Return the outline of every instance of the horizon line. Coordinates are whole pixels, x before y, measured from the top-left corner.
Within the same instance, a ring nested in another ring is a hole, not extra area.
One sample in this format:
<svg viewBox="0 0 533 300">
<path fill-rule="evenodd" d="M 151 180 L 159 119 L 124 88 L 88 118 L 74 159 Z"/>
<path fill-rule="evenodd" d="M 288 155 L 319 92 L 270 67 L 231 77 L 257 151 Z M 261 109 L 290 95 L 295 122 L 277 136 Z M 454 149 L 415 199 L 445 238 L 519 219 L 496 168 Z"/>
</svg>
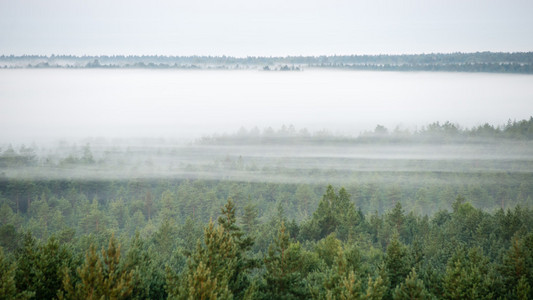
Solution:
<svg viewBox="0 0 533 300">
<path fill-rule="evenodd" d="M 301 54 L 299 55 L 250 55 L 244 56 L 220 54 L 171 54 L 80 54 L 54 54 L 56 53 L 48 54 L 0 54 L 0 57 L 81 57 L 114 57 L 118 56 L 131 57 L 225 57 L 242 59 L 240 58 L 279 58 L 302 57 L 361 57 L 368 56 L 372 57 L 387 56 L 409 56 L 432 55 L 452 55 L 457 54 L 461 55 L 478 54 L 533 54 L 533 50 L 528 51 L 513 51 L 509 52 L 501 51 L 486 51 L 464 52 L 460 51 L 450 52 L 429 52 L 407 53 L 391 53 L 369 54 L 328 54 L 306 55 Z"/>
</svg>

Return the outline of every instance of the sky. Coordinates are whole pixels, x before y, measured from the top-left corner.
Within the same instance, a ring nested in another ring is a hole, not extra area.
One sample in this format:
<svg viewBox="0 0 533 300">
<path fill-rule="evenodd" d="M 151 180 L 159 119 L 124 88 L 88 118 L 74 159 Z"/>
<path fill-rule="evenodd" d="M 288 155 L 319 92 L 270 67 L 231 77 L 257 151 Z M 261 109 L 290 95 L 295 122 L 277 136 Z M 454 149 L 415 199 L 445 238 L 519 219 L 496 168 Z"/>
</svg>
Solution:
<svg viewBox="0 0 533 300">
<path fill-rule="evenodd" d="M 391 1 L 369 0 L 272 0 L 264 1 L 242 0 L 157 1 L 77 0 L 0 0 L 0 55 L 52 54 L 93 55 L 205 55 L 256 56 L 371 54 L 497 51 L 516 52 L 533 50 L 533 0 L 431 0 Z"/>
</svg>

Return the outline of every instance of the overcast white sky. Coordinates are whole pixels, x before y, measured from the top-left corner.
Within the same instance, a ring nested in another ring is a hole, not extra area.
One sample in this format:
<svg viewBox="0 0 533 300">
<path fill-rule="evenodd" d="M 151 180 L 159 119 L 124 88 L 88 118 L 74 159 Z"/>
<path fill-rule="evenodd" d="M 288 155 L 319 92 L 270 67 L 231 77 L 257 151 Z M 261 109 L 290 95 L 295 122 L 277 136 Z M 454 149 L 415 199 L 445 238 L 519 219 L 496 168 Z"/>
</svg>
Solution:
<svg viewBox="0 0 533 300">
<path fill-rule="evenodd" d="M 202 55 L 263 56 L 294 55 L 408 53 L 494 51 L 533 51 L 533 0 L 436 0 L 388 1 L 370 0 L 366 1 L 344 0 L 279 0 L 257 1 L 249 0 L 149 1 L 129 0 L 125 1 L 107 0 L 0 0 L 0 54 L 67 54 L 82 55 L 115 54 Z"/>
</svg>

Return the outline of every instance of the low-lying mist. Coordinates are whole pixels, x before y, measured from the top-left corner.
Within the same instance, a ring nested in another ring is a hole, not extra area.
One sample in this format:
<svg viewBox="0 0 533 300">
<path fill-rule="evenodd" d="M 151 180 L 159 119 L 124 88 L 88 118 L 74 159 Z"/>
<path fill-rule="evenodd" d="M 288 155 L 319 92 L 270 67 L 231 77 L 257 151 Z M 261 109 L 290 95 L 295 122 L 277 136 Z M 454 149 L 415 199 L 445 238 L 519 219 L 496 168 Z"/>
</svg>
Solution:
<svg viewBox="0 0 533 300">
<path fill-rule="evenodd" d="M 523 173 L 528 174 L 533 172 L 533 142 L 528 131 L 533 125 L 533 118 L 499 127 L 487 126 L 463 130 L 457 125 L 446 123 L 442 125 L 435 123 L 420 131 L 412 133 L 406 131 L 389 133 L 385 127 L 378 125 L 375 130 L 356 137 L 339 136 L 321 131 L 312 133 L 306 129 L 297 131 L 291 126 L 275 130 L 268 128 L 262 131 L 242 129 L 234 134 L 208 136 L 186 143 L 176 140 L 154 139 L 86 139 L 75 142 L 61 141 L 54 144 L 25 146 L 3 145 L 0 149 L 0 169 L 3 177 L 12 178 L 58 179 L 92 179 L 167 178 L 189 178 L 270 182 L 343 183 L 355 180 L 368 182 L 377 181 L 386 181 L 399 174 L 408 179 L 414 173 L 436 174 L 457 173 L 467 174 L 488 172 L 497 173 Z M 379 174 L 378 178 L 370 174 Z"/>
<path fill-rule="evenodd" d="M 373 130 L 377 123 L 392 129 L 397 127 L 414 130 L 418 126 L 437 121 L 448 121 L 470 127 L 489 123 L 500 124 L 510 120 L 529 118 L 532 110 L 533 90 L 533 75 L 465 73 L 395 72 L 308 70 L 297 72 L 227 71 L 139 70 L 123 69 L 0 69 L 0 141 L 30 144 L 35 141 L 40 144 L 61 138 L 78 139 L 85 137 L 126 138 L 139 138 L 192 139 L 215 132 L 234 132 L 242 126 L 247 128 L 272 126 L 277 128 L 286 123 L 316 131 L 325 128 L 333 132 L 353 136 Z"/>
<path fill-rule="evenodd" d="M 228 186 L 238 185 L 269 186 L 274 189 L 280 186 L 295 185 L 319 190 L 329 184 L 346 187 L 350 193 L 369 198 L 390 199 L 400 194 L 403 202 L 410 205 L 418 202 L 417 212 L 432 214 L 447 206 L 457 195 L 465 195 L 477 206 L 489 209 L 519 205 L 530 206 L 533 195 L 533 118 L 500 126 L 485 125 L 465 130 L 458 125 L 433 123 L 416 132 L 390 131 L 379 124 L 374 130 L 355 137 L 333 134 L 325 131 L 297 130 L 290 126 L 277 129 L 242 129 L 232 134 L 204 136 L 191 142 L 169 139 L 118 139 L 92 138 L 31 145 L 11 144 L 0 144 L 0 185 L 5 188 L 37 183 L 41 186 L 60 186 L 64 188 L 76 183 L 92 185 L 132 184 L 157 182 L 161 184 L 180 185 L 190 181 L 199 183 L 212 182 Z M 366 210 L 375 209 L 382 213 L 389 206 L 375 207 L 367 203 L 358 203 Z M 438 205 L 432 205 L 432 199 L 448 199 Z M 103 200 L 110 196 L 102 192 Z"/>
</svg>

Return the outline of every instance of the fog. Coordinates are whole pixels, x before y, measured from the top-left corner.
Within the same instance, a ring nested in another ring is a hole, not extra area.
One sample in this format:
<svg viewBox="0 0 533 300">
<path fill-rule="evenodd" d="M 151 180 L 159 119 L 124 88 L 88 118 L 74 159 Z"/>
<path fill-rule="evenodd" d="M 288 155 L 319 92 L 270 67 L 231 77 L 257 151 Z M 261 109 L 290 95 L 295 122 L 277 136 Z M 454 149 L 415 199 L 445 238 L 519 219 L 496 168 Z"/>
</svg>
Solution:
<svg viewBox="0 0 533 300">
<path fill-rule="evenodd" d="M 75 140 L 87 137 L 124 138 L 138 137 L 184 139 L 193 140 L 203 135 L 236 131 L 240 127 L 279 127 L 284 124 L 315 130 L 325 129 L 347 135 L 357 135 L 380 124 L 392 129 L 396 127 L 412 129 L 437 121 L 448 121 L 469 127 L 487 123 L 502 125 L 509 119 L 527 119 L 533 110 L 533 75 L 450 73 L 326 71 L 306 70 L 298 72 L 145 70 L 59 70 L 55 69 L 25 70 L 0 70 L 0 139 L 2 143 L 43 143 L 60 139 Z"/>
<path fill-rule="evenodd" d="M 12 69 L 0 71 L 0 155 L 0 178 L 70 179 L 190 178 L 265 182 L 344 183 L 354 182 L 416 184 L 420 183 L 453 185 L 474 182 L 486 184 L 528 182 L 533 171 L 533 146 L 527 137 L 498 136 L 493 132 L 486 136 L 479 135 L 473 139 L 467 134 L 451 137 L 428 132 L 416 135 L 417 130 L 431 123 L 449 121 L 459 126 L 459 130 L 487 123 L 497 126 L 512 120 L 528 119 L 533 111 L 533 76 L 524 75 L 464 73 L 323 71 L 311 70 L 289 72 L 237 71 L 127 70 Z M 259 132 L 267 139 L 269 130 L 282 139 L 273 143 L 240 137 Z M 389 128 L 391 140 L 372 139 L 377 123 Z M 280 128 L 290 128 L 286 137 Z M 489 174 L 480 179 L 477 174 Z"/>
<path fill-rule="evenodd" d="M 258 182 L 350 185 L 355 183 L 362 184 L 394 184 L 404 186 L 463 186 L 472 184 L 513 186 L 530 183 L 533 170 L 533 144 L 529 141 L 505 141 L 471 144 L 394 144 L 310 145 L 197 145 L 174 144 L 169 142 L 140 144 L 94 141 L 90 144 L 79 145 L 62 143 L 46 147 L 35 147 L 35 157 L 26 164 L 11 160 L 4 154 L 0 162 L 0 178 L 42 180 L 80 180 L 191 179 Z"/>
</svg>

